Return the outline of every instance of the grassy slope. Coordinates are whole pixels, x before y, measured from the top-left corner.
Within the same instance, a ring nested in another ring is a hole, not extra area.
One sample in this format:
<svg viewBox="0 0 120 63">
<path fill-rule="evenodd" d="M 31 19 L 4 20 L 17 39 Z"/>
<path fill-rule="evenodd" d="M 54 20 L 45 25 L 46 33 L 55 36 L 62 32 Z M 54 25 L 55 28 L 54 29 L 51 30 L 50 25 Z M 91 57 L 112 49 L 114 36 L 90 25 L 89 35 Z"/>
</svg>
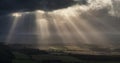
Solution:
<svg viewBox="0 0 120 63">
<path fill-rule="evenodd" d="M 14 54 L 16 57 L 17 58 L 13 60 L 13 63 L 44 63 L 41 61 L 45 60 L 43 61 L 50 60 L 60 60 L 64 63 L 120 63 L 120 60 L 119 62 L 117 61 L 90 61 L 84 60 L 80 60 L 75 57 L 64 55 L 51 55 L 47 54 L 39 55 L 32 55 L 32 58 L 35 60 L 31 60 L 29 56 L 26 55 L 21 53 L 15 52 Z"/>
</svg>

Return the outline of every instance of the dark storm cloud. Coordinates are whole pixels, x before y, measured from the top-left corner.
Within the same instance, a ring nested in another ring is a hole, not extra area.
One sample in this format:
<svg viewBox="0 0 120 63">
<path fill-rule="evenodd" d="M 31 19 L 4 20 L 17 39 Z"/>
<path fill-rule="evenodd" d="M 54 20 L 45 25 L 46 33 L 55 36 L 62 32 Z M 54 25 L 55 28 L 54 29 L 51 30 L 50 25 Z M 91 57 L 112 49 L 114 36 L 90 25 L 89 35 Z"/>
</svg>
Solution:
<svg viewBox="0 0 120 63">
<path fill-rule="evenodd" d="M 52 10 L 56 9 L 65 8 L 72 5 L 78 3 L 76 1 L 72 0 L 0 0 L 0 14 L 6 14 L 11 12 L 20 11 L 33 11 L 37 9 L 46 10 Z M 82 4 L 86 4 L 86 0 L 79 0 L 79 3 Z"/>
</svg>

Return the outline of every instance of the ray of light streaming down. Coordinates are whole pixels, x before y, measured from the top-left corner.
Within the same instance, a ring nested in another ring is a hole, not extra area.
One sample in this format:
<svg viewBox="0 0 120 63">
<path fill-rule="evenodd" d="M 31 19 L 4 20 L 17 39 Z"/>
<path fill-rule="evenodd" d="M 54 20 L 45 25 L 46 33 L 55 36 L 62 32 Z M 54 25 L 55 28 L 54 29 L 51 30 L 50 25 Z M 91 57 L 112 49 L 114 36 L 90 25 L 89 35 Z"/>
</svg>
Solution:
<svg viewBox="0 0 120 63">
<path fill-rule="evenodd" d="M 8 44 L 10 42 L 13 36 L 13 34 L 15 30 L 15 28 L 16 28 L 20 18 L 22 17 L 22 13 L 13 13 L 9 16 L 11 16 L 12 19 L 13 17 L 12 25 L 7 38 L 6 41 Z"/>
<path fill-rule="evenodd" d="M 77 40 L 75 39 L 76 37 L 79 41 L 79 44 L 81 42 L 82 43 L 83 42 L 89 44 L 94 42 L 94 44 L 98 45 L 102 45 L 107 46 L 103 44 L 105 44 L 107 40 L 106 41 L 105 37 L 103 38 L 104 35 L 102 34 L 98 31 L 97 30 L 96 28 L 91 25 L 88 21 L 86 21 L 82 18 L 81 17 L 79 13 L 75 13 L 78 11 L 75 11 L 74 13 L 74 9 L 68 9 L 67 11 L 65 10 L 66 11 L 61 10 L 60 12 L 60 10 L 55 12 L 55 15 L 57 12 L 57 16 L 60 15 L 62 16 L 58 16 L 62 18 L 59 18 L 57 21 L 56 19 L 56 23 L 60 20 L 64 22 L 64 24 L 61 24 L 62 30 L 64 30 L 71 29 L 69 31 L 71 30 L 72 32 L 71 31 L 70 34 L 68 35 L 72 35 L 68 37 L 73 37 L 75 38 L 71 40 Z M 68 13 L 68 11 L 70 11 L 73 10 L 71 13 Z M 68 34 L 69 32 L 67 32 L 64 34 Z M 58 27 L 58 24 L 55 26 Z M 65 27 L 69 27 L 67 28 L 65 29 Z M 74 43 L 77 41 L 73 41 Z M 65 17 L 62 17 L 63 15 Z M 57 18 L 55 17 L 54 17 L 55 19 Z M 62 20 L 63 19 L 65 20 Z"/>
<path fill-rule="evenodd" d="M 14 33 L 18 33 L 14 30 L 17 28 L 18 28 L 18 32 L 20 27 L 20 33 L 24 35 L 22 36 L 28 37 L 27 39 L 34 38 L 38 38 L 33 40 L 33 43 L 37 43 L 38 45 L 38 47 L 44 46 L 45 47 L 53 47 L 55 44 L 56 46 L 61 45 L 62 47 L 69 46 L 76 46 L 76 48 L 80 48 L 83 44 L 90 44 L 95 45 L 101 47 L 112 47 L 112 43 L 110 43 L 115 41 L 110 41 L 110 38 L 106 35 L 108 34 L 117 32 L 117 34 L 120 34 L 120 30 L 118 26 L 116 26 L 116 24 L 119 25 L 119 19 L 116 22 L 116 18 L 120 18 L 118 17 L 119 11 L 119 9 L 117 9 L 119 6 L 117 2 L 110 0 L 88 0 L 89 5 L 82 5 L 76 4 L 72 6 L 70 6 L 66 8 L 59 9 L 51 11 L 46 10 L 38 10 L 31 12 L 27 15 L 23 13 L 15 13 L 11 14 L 11 15 L 13 19 L 12 24 L 8 37 L 6 41 L 9 42 L 10 42 L 13 37 Z M 31 41 L 29 40 L 28 40 L 29 42 L 25 42 L 28 41 L 23 39 L 24 44 L 25 43 L 29 43 Z M 22 25 L 18 23 L 22 21 Z M 70 48 L 72 47 L 68 47 L 66 48 Z M 33 36 L 34 37 L 29 37 L 31 36 Z M 37 42 L 34 41 L 37 40 Z M 19 36 L 21 36 L 20 34 Z M 115 5 L 116 4 L 118 5 Z M 33 16 L 34 15 L 36 16 Z M 36 26 L 33 26 L 34 25 Z M 34 31 L 36 32 L 33 32 Z"/>
<path fill-rule="evenodd" d="M 46 46 L 46 47 L 51 45 L 49 43 L 51 42 L 49 41 L 50 39 L 50 35 L 49 26 L 48 28 L 49 24 L 47 18 L 45 15 L 46 12 L 38 10 L 36 13 L 36 24 L 37 26 L 36 30 L 38 38 L 38 44 L 41 46 Z"/>
</svg>

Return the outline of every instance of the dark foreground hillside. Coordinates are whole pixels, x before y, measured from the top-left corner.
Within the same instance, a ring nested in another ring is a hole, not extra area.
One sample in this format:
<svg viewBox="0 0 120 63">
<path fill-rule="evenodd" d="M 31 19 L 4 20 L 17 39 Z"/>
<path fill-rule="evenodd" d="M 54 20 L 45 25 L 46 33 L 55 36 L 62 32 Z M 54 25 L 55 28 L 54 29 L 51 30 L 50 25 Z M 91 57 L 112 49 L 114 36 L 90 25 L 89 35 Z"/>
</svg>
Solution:
<svg viewBox="0 0 120 63">
<path fill-rule="evenodd" d="M 10 58 L 8 59 L 12 61 L 12 63 L 120 63 L 120 59 L 119 61 L 120 55 L 96 55 L 92 54 L 94 55 L 86 54 L 81 54 L 67 53 L 63 51 L 55 50 L 42 50 L 30 48 L 24 48 L 26 47 L 22 48 L 9 48 L 8 46 L 2 45 L 4 46 L 1 46 L 0 53 L 0 55 L 2 55 L 3 53 L 1 53 L 2 52 L 4 52 L 4 53 L 5 54 L 8 54 L 8 56 L 12 55 L 14 58 L 11 57 L 11 60 Z M 7 62 L 8 58 L 9 57 L 5 57 L 6 56 L 5 55 L 1 56 L 2 58 L 3 56 L 5 60 L 6 59 Z M 10 52 L 3 51 L 5 50 L 5 46 L 9 51 Z M 2 63 L 1 61 L 0 63 Z"/>
<path fill-rule="evenodd" d="M 23 62 L 26 62 L 26 56 L 28 58 L 27 61 L 29 62 L 30 61 L 32 63 L 94 63 L 92 62 L 97 63 L 120 63 L 120 59 L 119 61 L 120 56 L 118 55 L 110 55 L 112 56 L 108 55 L 87 55 L 83 54 L 85 55 L 81 54 L 74 54 L 70 53 L 58 52 L 51 52 L 40 50 L 39 51 L 31 49 L 33 50 L 29 51 L 31 50 L 27 51 L 26 49 L 27 52 L 21 52 L 23 53 L 19 52 L 21 51 L 15 52 L 14 53 L 16 57 L 16 59 L 14 59 L 13 63 L 20 63 L 22 59 Z M 21 59 L 19 58 L 22 57 Z"/>
<path fill-rule="evenodd" d="M 23 62 L 21 63 L 27 62 L 27 61 L 33 63 L 94 63 L 92 62 L 97 63 L 120 63 L 120 59 L 119 61 L 120 55 L 94 55 L 84 54 L 80 54 L 66 53 L 62 51 L 56 51 L 52 50 L 48 51 L 36 49 L 26 48 L 22 49 L 18 49 L 16 50 L 14 49 L 12 50 L 14 54 L 16 57 L 13 61 L 13 63 L 20 63 L 22 60 Z"/>
</svg>

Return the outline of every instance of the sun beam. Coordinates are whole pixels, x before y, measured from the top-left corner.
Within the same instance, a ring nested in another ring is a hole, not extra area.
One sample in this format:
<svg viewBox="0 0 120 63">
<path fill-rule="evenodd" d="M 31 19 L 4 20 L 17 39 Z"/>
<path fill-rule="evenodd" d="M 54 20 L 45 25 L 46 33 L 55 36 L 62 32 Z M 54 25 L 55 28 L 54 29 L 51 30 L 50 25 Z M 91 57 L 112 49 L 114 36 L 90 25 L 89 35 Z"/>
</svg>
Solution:
<svg viewBox="0 0 120 63">
<path fill-rule="evenodd" d="M 19 20 L 22 16 L 22 13 L 13 13 L 12 15 L 11 13 L 11 18 L 13 18 L 12 25 L 9 32 L 6 42 L 9 43 L 11 40 L 13 36 L 13 34 L 17 25 Z"/>
<path fill-rule="evenodd" d="M 113 4 L 111 0 L 103 0 L 105 1 L 97 0 L 88 0 L 89 5 L 78 5 L 78 4 L 64 8 L 51 11 L 38 10 L 31 12 L 19 12 L 13 13 L 10 15 L 13 19 L 10 31 L 6 41 L 7 42 L 9 43 L 12 39 L 15 31 L 18 27 L 16 26 L 21 26 L 25 24 L 27 24 L 26 22 L 27 22 L 32 19 L 34 21 L 35 21 L 35 25 L 31 30 L 34 31 L 36 32 L 32 33 L 34 32 L 27 33 L 35 36 L 34 38 L 37 38 L 37 43 L 39 46 L 39 47 L 43 46 L 49 47 L 53 47 L 55 46 L 51 44 L 59 45 L 59 44 L 64 47 L 71 45 L 72 46 L 76 46 L 76 48 L 80 48 L 80 45 L 83 44 L 93 44 L 98 46 L 107 47 L 111 47 L 110 40 L 104 35 L 104 31 L 106 31 L 107 32 L 112 30 L 117 31 L 115 27 L 112 27 L 112 25 L 102 21 L 109 20 L 111 19 L 106 18 L 109 17 L 109 18 L 111 17 L 110 12 L 111 12 L 114 14 L 116 8 L 111 4 Z M 26 15 L 27 14 L 35 15 L 35 18 L 31 18 L 30 16 Z M 34 22 L 31 21 L 33 23 L 27 23 L 31 25 L 30 26 L 31 28 Z M 22 25 L 18 25 L 21 20 L 22 20 Z M 104 15 L 105 17 L 102 17 L 102 14 L 107 12 Z M 26 31 L 29 32 L 30 31 L 29 29 L 25 30 Z M 104 10 L 106 12 L 101 11 L 101 10 L 101 9 Z M 30 27 L 28 26 L 29 27 L 23 28 L 25 29 Z M 101 15 L 101 12 L 104 12 L 102 13 Z M 24 17 L 27 16 L 29 17 Z M 26 32 L 25 33 L 23 32 L 25 34 L 26 34 Z M 71 47 L 66 47 L 69 48 Z M 111 10 L 112 8 L 112 12 Z M 110 5 L 112 6 L 109 6 Z M 105 10 L 104 9 L 105 7 Z M 23 19 L 24 18 L 26 19 Z M 99 27 L 96 27 L 97 26 Z M 100 27 L 101 26 L 103 27 Z M 34 28 L 36 29 L 33 29 Z"/>
</svg>

